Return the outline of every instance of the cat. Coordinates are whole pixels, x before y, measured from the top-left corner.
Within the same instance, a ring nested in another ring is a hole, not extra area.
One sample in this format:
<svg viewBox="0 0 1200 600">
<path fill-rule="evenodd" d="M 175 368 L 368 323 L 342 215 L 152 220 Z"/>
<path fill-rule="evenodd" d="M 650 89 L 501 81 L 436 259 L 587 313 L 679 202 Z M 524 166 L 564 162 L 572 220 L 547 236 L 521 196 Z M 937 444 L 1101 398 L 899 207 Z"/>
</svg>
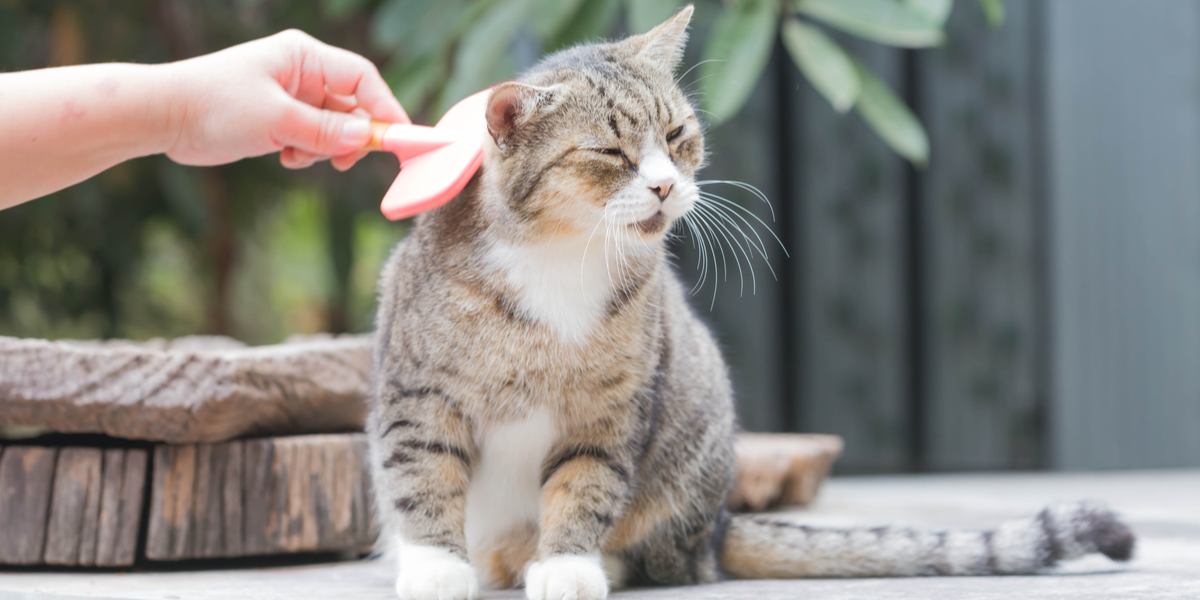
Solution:
<svg viewBox="0 0 1200 600">
<path fill-rule="evenodd" d="M 481 587 L 524 587 L 528 598 L 595 600 L 630 582 L 678 585 L 711 582 L 724 577 L 879 576 L 1029 573 L 1092 552 L 1128 560 L 1135 540 L 1129 529 L 1105 508 L 1084 503 L 1047 508 L 1033 517 L 981 532 L 922 531 L 905 528 L 821 529 L 769 515 L 729 515 L 722 510 L 734 469 L 732 391 L 723 360 L 711 334 L 690 309 L 680 283 L 667 265 L 664 243 L 669 228 L 698 203 L 697 172 L 706 161 L 703 132 L 695 111 L 672 77 L 683 55 L 691 6 L 647 33 L 616 42 L 579 46 L 550 55 L 520 78 L 494 87 L 485 113 L 492 143 L 480 171 L 454 201 L 418 218 L 411 235 L 395 249 L 382 272 L 373 399 L 368 427 L 378 512 L 399 564 L 395 590 L 401 598 L 473 599 Z"/>
</svg>

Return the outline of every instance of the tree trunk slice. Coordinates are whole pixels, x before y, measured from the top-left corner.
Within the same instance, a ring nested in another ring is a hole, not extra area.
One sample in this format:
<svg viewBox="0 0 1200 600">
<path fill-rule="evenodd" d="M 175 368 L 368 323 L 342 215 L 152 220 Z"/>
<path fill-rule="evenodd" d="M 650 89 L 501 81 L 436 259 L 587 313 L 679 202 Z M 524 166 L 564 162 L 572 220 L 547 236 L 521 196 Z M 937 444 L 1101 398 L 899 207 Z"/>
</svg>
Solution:
<svg viewBox="0 0 1200 600">
<path fill-rule="evenodd" d="M 19 565 L 41 564 L 45 542 L 46 516 L 49 508 L 54 474 L 56 450 L 37 447 L 0 447 L 0 531 L 4 532 L 0 537 L 0 564 Z"/>
<path fill-rule="evenodd" d="M 42 564 L 68 566 L 128 566 L 134 563 L 145 484 L 146 451 L 138 449 L 58 448 L 7 446 L 0 449 L 0 532 L 0 564 L 21 565 Z"/>
<path fill-rule="evenodd" d="M 7 430 L 32 427 L 61 433 L 100 433 L 119 438 L 177 443 L 216 442 L 245 436 L 362 431 L 366 410 L 364 399 L 369 391 L 372 347 L 369 337 L 351 336 L 335 338 L 309 338 L 273 346 L 247 347 L 226 338 L 185 338 L 168 342 L 91 342 L 30 340 L 0 337 L 0 421 Z"/>
<path fill-rule="evenodd" d="M 146 542 L 146 559 L 163 561 L 189 559 L 334 551 L 360 551 L 370 549 L 377 532 L 371 515 L 365 434 L 332 434 L 256 439 L 223 443 L 176 446 L 163 445 L 155 447 Z"/>
<path fill-rule="evenodd" d="M 818 434 L 770 434 L 740 433 L 736 439 L 737 475 L 734 489 L 728 501 L 729 509 L 736 511 L 759 511 L 782 505 L 805 506 L 814 499 L 821 484 L 827 476 L 834 461 L 841 452 L 844 443 L 839 436 Z"/>
</svg>

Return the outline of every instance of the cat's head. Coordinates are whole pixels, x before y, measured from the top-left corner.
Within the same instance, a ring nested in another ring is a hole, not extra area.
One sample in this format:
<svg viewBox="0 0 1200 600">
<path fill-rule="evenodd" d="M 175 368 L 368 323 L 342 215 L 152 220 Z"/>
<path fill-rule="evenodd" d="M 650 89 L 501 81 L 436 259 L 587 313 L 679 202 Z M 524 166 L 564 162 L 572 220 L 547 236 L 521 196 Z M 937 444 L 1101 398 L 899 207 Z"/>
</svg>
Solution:
<svg viewBox="0 0 1200 600">
<path fill-rule="evenodd" d="M 643 242 L 661 240 L 674 221 L 693 208 L 699 192 L 694 178 L 705 159 L 703 133 L 688 98 L 676 83 L 674 73 L 682 58 L 693 7 L 689 6 L 650 31 L 615 42 L 579 46 L 550 55 L 517 80 L 498 85 L 492 92 L 487 109 L 488 129 L 495 143 L 485 163 L 485 181 L 508 221 L 526 237 L 604 234 Z"/>
</svg>

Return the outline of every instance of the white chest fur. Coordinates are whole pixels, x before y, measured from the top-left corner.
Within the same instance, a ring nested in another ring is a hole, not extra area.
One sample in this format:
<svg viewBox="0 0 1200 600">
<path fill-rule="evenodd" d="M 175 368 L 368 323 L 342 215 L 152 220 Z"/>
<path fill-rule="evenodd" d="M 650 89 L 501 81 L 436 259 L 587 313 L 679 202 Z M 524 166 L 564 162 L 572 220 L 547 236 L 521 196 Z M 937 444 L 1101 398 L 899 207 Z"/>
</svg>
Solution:
<svg viewBox="0 0 1200 600">
<path fill-rule="evenodd" d="M 477 440 L 481 458 L 473 471 L 467 496 L 465 530 L 469 554 L 488 544 L 523 523 L 537 523 L 539 515 L 541 466 L 558 435 L 550 412 L 540 408 L 522 419 L 492 426 Z"/>
<path fill-rule="evenodd" d="M 597 234 L 590 244 L 585 238 L 519 246 L 497 243 L 490 250 L 489 261 L 506 275 L 507 282 L 517 293 L 516 301 L 526 316 L 551 328 L 565 341 L 581 343 L 603 315 L 612 289 L 611 281 L 617 274 L 615 256 L 609 256 L 607 265 L 603 237 Z"/>
</svg>

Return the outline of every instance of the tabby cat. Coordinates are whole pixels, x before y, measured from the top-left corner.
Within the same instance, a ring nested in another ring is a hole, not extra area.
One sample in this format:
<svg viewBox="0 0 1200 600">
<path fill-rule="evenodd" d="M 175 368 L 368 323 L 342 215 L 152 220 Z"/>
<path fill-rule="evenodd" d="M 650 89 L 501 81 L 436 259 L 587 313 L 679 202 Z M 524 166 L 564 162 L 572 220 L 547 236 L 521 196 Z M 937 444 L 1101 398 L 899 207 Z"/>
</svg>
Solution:
<svg viewBox="0 0 1200 600">
<path fill-rule="evenodd" d="M 732 482 L 734 416 L 727 370 L 713 338 L 693 313 L 665 258 L 664 239 L 671 226 L 698 203 L 697 172 L 706 160 L 702 127 L 672 75 L 681 59 L 692 10 L 690 6 L 649 32 L 617 42 L 580 46 L 551 55 L 519 79 L 494 88 L 485 114 L 492 139 L 481 171 L 456 200 L 419 218 L 411 235 L 394 251 L 382 274 L 375 389 L 369 429 L 378 509 L 399 566 L 396 591 L 404 599 L 463 599 L 476 597 L 480 581 L 492 587 L 524 586 L 528 599 L 600 599 L 629 582 L 679 585 L 714 581 L 721 578 L 1026 573 L 1095 551 L 1127 560 L 1134 540 L 1129 530 L 1104 508 L 1083 504 L 1049 508 L 1034 517 L 982 532 L 918 531 L 906 528 L 820 529 L 765 515 L 728 515 L 721 509 Z"/>
</svg>

